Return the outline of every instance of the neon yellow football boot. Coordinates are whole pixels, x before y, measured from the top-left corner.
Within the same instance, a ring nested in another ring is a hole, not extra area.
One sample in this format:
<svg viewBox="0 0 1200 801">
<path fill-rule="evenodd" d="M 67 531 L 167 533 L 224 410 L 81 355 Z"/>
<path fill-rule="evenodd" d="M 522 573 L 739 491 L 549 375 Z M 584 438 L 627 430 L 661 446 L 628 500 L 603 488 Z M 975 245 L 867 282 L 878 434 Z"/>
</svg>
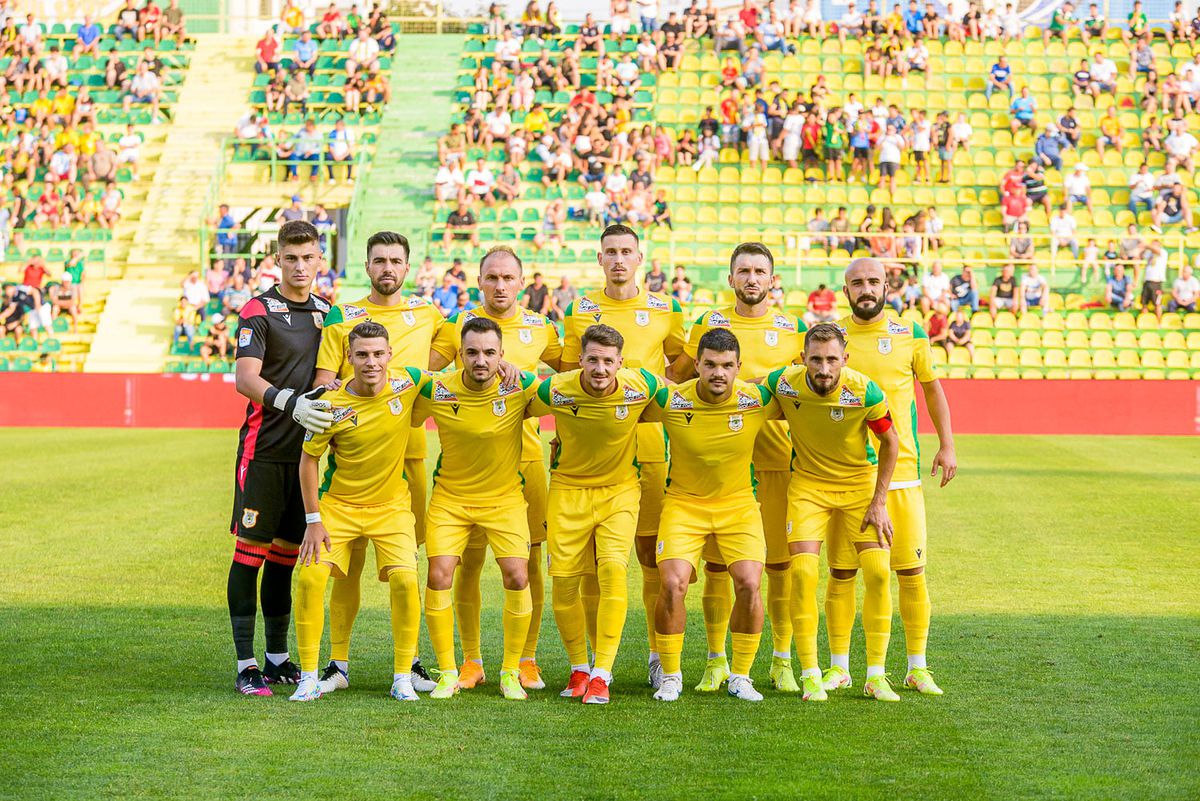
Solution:
<svg viewBox="0 0 1200 801">
<path fill-rule="evenodd" d="M 773 657 L 769 675 L 770 683 L 773 688 L 780 692 L 787 693 L 796 693 L 802 690 L 797 683 L 789 660 L 778 657 Z"/>
<path fill-rule="evenodd" d="M 445 671 L 440 673 L 437 683 L 434 689 L 430 692 L 429 698 L 438 700 L 451 698 L 459 692 L 459 681 L 460 677 L 458 671 Z"/>
<path fill-rule="evenodd" d="M 520 684 L 519 670 L 502 670 L 500 678 L 500 691 L 502 696 L 508 700 L 527 700 L 528 696 L 525 690 Z"/>
<path fill-rule="evenodd" d="M 905 686 L 916 690 L 921 694 L 926 695 L 939 696 L 943 695 L 943 691 L 935 682 L 929 669 L 925 668 L 913 668 L 907 675 L 904 682 Z"/>
<path fill-rule="evenodd" d="M 851 687 L 853 683 L 849 672 L 843 668 L 835 665 L 824 671 L 822 678 L 822 686 L 827 691 L 831 691 Z"/>
<path fill-rule="evenodd" d="M 828 695 L 822 683 L 822 679 L 814 676 L 802 676 L 802 700 L 807 701 L 822 702 L 828 700 Z"/>
<path fill-rule="evenodd" d="M 864 695 L 875 698 L 876 700 L 890 702 L 897 702 L 901 700 L 899 695 L 895 693 L 891 687 L 886 675 L 882 674 L 867 679 L 863 687 Z"/>
<path fill-rule="evenodd" d="M 694 689 L 700 692 L 717 692 L 729 678 L 731 674 L 728 661 L 725 655 L 708 659 L 701 681 Z"/>
</svg>

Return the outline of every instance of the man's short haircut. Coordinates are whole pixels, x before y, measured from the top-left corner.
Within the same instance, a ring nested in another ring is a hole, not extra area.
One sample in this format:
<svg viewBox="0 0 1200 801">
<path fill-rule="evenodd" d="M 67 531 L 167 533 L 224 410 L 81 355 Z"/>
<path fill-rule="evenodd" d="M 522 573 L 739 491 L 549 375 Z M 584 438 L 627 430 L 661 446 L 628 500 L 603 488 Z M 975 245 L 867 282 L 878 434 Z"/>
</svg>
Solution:
<svg viewBox="0 0 1200 801">
<path fill-rule="evenodd" d="M 701 336 L 697 346 L 696 360 L 699 361 L 705 351 L 711 351 L 719 353 L 728 352 L 734 352 L 740 360 L 740 345 L 737 338 L 730 330 L 715 328 L 707 331 Z"/>
<path fill-rule="evenodd" d="M 808 330 L 805 335 L 804 344 L 804 349 L 807 350 L 812 342 L 824 342 L 837 341 L 844 350 L 846 346 L 846 338 L 842 331 L 837 325 L 830 323 L 819 323 Z"/>
<path fill-rule="evenodd" d="M 772 274 L 774 270 L 774 259 L 770 249 L 760 242 L 743 242 L 735 247 L 730 258 L 730 270 L 732 271 L 737 259 L 743 255 L 763 256 L 767 259 Z"/>
<path fill-rule="evenodd" d="M 366 321 L 356 325 L 351 331 L 348 338 L 350 350 L 352 350 L 355 342 L 360 339 L 380 338 L 390 342 L 389 334 L 385 326 L 379 323 L 371 321 Z"/>
<path fill-rule="evenodd" d="M 488 249 L 485 254 L 481 257 L 479 264 L 479 268 L 481 275 L 484 269 L 486 261 L 495 254 L 506 254 L 512 257 L 516 262 L 518 266 L 518 270 L 523 274 L 523 262 L 512 248 L 506 245 L 497 245 Z"/>
<path fill-rule="evenodd" d="M 600 241 L 602 246 L 605 239 L 612 236 L 618 236 L 627 235 L 633 237 L 635 241 L 640 243 L 640 239 L 637 233 L 629 226 L 619 223 L 615 223 L 607 226 L 602 233 L 600 237 Z"/>
<path fill-rule="evenodd" d="M 302 220 L 287 221 L 280 227 L 277 237 L 277 245 L 280 250 L 286 246 L 298 246 L 313 243 L 319 243 L 319 232 L 312 223 Z"/>
<path fill-rule="evenodd" d="M 386 246 L 395 245 L 401 245 L 404 249 L 406 261 L 411 253 L 408 239 L 404 235 L 390 231 L 380 231 L 375 233 L 368 239 L 367 246 L 368 260 L 370 257 L 370 252 L 375 246 L 382 245 Z"/>
<path fill-rule="evenodd" d="M 482 317 L 474 317 L 464 323 L 462 328 L 461 337 L 464 342 L 467 335 L 472 333 L 479 334 L 490 332 L 495 334 L 498 339 L 502 341 L 503 337 L 501 328 L 495 321 Z"/>
<path fill-rule="evenodd" d="M 581 353 L 586 351 L 588 345 L 593 343 L 605 347 L 615 347 L 619 353 L 624 349 L 624 339 L 618 330 L 610 326 L 602 324 L 595 324 L 587 328 L 581 337 Z"/>
</svg>

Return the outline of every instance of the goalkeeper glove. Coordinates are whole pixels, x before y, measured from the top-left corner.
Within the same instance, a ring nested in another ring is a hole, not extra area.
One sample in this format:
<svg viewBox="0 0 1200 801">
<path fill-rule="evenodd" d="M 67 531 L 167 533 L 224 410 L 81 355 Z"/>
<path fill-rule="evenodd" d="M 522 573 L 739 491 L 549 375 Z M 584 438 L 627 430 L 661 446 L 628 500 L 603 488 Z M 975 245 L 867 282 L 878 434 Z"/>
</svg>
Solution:
<svg viewBox="0 0 1200 801">
<path fill-rule="evenodd" d="M 332 425 L 333 419 L 329 402 L 318 399 L 325 391 L 325 387 L 318 387 L 303 394 L 297 394 L 293 389 L 269 390 L 264 399 L 272 406 L 288 415 L 308 431 L 314 434 L 323 433 Z"/>
</svg>

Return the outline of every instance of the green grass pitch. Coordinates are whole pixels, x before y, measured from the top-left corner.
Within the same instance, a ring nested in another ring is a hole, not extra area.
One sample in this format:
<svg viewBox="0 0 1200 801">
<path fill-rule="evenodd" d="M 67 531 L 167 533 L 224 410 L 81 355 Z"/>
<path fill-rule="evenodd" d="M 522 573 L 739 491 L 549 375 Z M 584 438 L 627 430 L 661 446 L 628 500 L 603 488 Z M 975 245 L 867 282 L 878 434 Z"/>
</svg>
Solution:
<svg viewBox="0 0 1200 801">
<path fill-rule="evenodd" d="M 0 638 L 5 668 L 0 684 L 0 799 L 68 798 L 735 799 L 1194 799 L 1200 796 L 1200 718 L 1193 681 L 1200 650 L 1200 572 L 1197 567 L 1200 454 L 1195 438 L 959 437 L 960 476 L 947 490 L 927 486 L 934 615 L 929 659 L 947 695 L 929 700 L 903 690 L 900 704 L 873 703 L 859 695 L 863 666 L 861 629 L 856 627 L 852 656 L 856 687 L 816 706 L 768 691 L 758 706 L 687 692 L 679 704 L 657 705 L 645 683 L 644 618 L 635 586 L 610 707 L 584 708 L 556 695 L 568 667 L 547 605 L 540 655 L 550 687 L 523 704 L 503 703 L 496 691 L 499 649 L 499 581 L 493 566 L 485 576 L 485 651 L 490 683 L 446 703 L 397 704 L 386 697 L 391 669 L 384 589 L 368 581 L 353 644 L 353 689 L 307 705 L 235 696 L 224 595 L 231 545 L 227 534 L 235 438 L 231 432 L 6 430 L 0 436 L 8 455 L 0 520 Z M 689 688 L 701 673 L 704 643 L 697 590 L 691 599 L 684 668 Z M 904 641 L 897 616 L 888 664 L 894 680 L 904 673 Z M 754 676 L 764 688 L 771 641 L 765 636 Z"/>
</svg>

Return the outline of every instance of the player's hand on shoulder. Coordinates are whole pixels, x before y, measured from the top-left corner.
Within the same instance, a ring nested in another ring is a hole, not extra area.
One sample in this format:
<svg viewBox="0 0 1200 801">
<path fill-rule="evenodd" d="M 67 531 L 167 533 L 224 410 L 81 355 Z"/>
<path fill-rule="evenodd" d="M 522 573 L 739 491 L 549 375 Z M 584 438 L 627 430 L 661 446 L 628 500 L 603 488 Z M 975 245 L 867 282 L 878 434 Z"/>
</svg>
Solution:
<svg viewBox="0 0 1200 801">
<path fill-rule="evenodd" d="M 931 477 L 937 475 L 939 466 L 942 468 L 942 476 L 940 486 L 944 487 L 956 476 L 957 468 L 957 461 L 955 448 L 952 444 L 940 447 L 932 462 Z"/>
<path fill-rule="evenodd" d="M 337 389 L 333 384 L 341 385 L 336 379 L 329 385 L 315 388 L 295 398 L 295 404 L 291 414 L 292 418 L 309 432 L 316 434 L 325 432 L 333 423 L 333 416 L 330 402 L 320 398 L 328 389 Z"/>
<path fill-rule="evenodd" d="M 321 546 L 324 546 L 325 552 L 329 552 L 331 548 L 331 542 L 327 531 L 321 522 L 316 522 L 307 525 L 298 556 L 299 561 L 303 565 L 317 564 L 320 560 Z"/>
<path fill-rule="evenodd" d="M 502 386 L 515 387 L 521 386 L 522 371 L 510 362 L 502 360 L 499 364 L 499 374 Z"/>
</svg>

